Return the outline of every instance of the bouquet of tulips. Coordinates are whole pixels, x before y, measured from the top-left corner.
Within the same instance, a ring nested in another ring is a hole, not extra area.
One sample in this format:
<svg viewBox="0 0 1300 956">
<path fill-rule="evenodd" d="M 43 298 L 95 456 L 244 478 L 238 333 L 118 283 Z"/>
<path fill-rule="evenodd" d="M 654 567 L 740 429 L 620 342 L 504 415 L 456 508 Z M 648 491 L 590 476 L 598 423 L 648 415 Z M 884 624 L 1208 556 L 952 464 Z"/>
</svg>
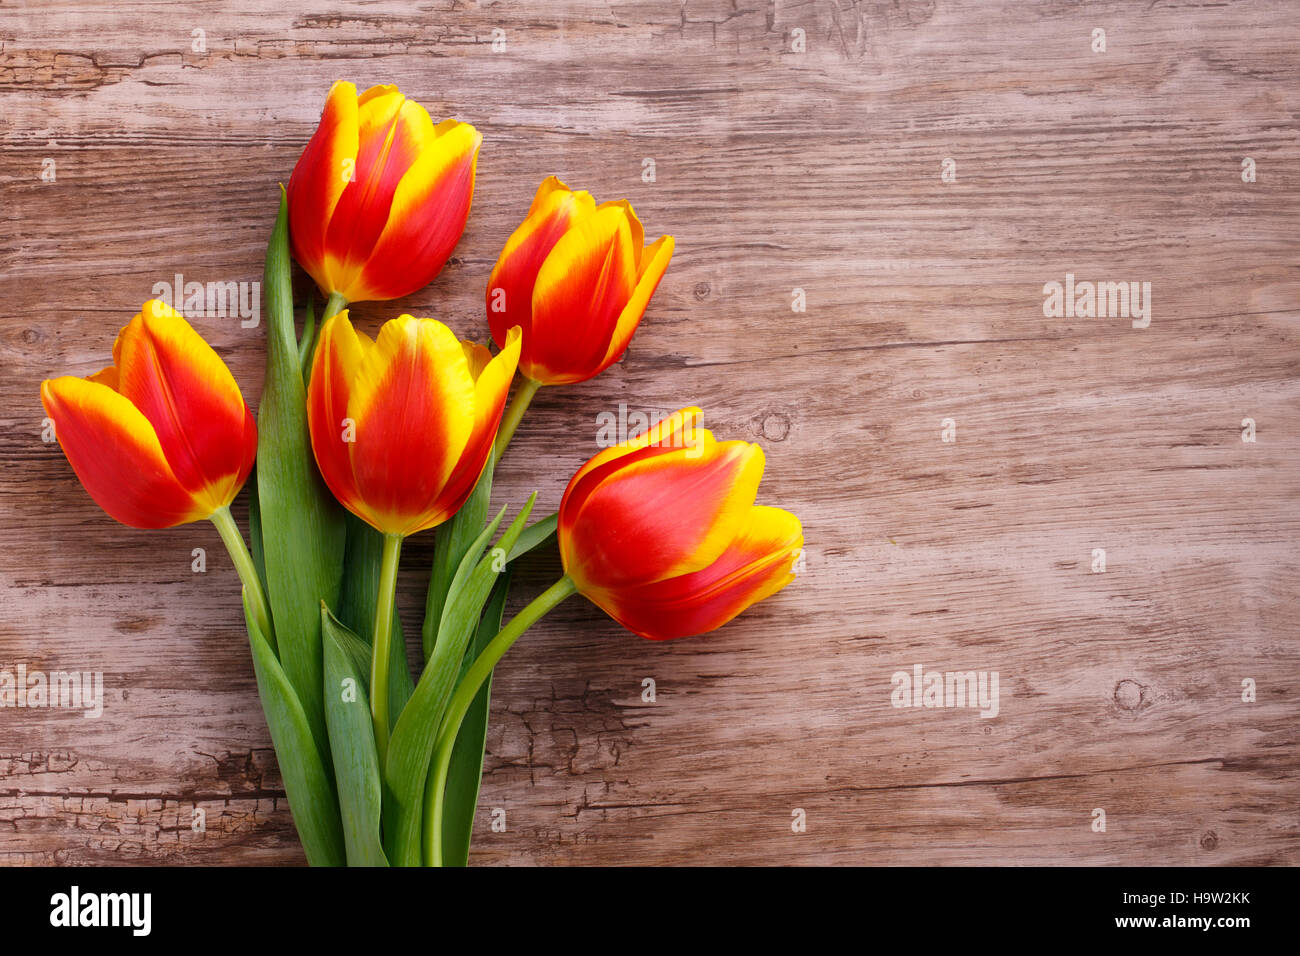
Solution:
<svg viewBox="0 0 1300 956">
<path fill-rule="evenodd" d="M 788 511 L 754 505 L 765 459 L 758 445 L 713 439 L 694 407 L 673 413 L 630 441 L 600 451 L 573 475 L 554 514 L 531 522 L 535 492 L 502 530 L 504 511 L 488 515 L 493 472 L 538 388 L 589 380 L 621 357 L 670 261 L 672 236 L 648 244 L 628 201 L 597 202 L 552 177 L 544 181 L 486 281 L 485 308 L 497 350 L 463 340 L 439 320 L 400 315 L 371 337 L 351 323 L 345 307 L 353 301 L 400 299 L 433 281 L 457 243 L 469 216 L 481 136 L 471 125 L 449 119 L 435 125 L 424 108 L 388 85 L 366 91 L 338 82 L 282 196 L 265 263 L 266 377 L 256 420 L 226 365 L 179 312 L 163 301 L 149 301 L 115 338 L 110 367 L 89 376 L 43 381 L 41 398 L 65 455 L 88 493 L 111 517 L 133 528 L 164 528 L 208 518 L 216 527 L 238 571 L 257 684 L 300 839 L 312 865 L 465 865 L 481 776 L 493 668 L 532 623 L 578 592 L 634 633 L 656 641 L 709 632 L 789 583 L 802 543 L 801 524 Z M 393 598 L 403 539 L 437 527 L 421 636 L 422 666 L 413 674 Z M 564 574 L 502 626 L 513 562 L 527 551 L 557 545 Z M 291 287 L 291 255 L 314 281 L 325 299 L 318 329 L 309 295 L 299 333 Z M 250 550 L 229 508 L 247 482 Z"/>
</svg>

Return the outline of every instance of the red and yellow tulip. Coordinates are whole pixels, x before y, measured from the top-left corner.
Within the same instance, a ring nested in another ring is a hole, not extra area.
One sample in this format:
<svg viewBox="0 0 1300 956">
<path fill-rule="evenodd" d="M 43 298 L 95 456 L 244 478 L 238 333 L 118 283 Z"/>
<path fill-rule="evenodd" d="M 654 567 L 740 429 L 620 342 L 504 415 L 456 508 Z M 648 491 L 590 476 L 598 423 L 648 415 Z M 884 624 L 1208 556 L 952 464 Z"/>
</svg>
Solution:
<svg viewBox="0 0 1300 956">
<path fill-rule="evenodd" d="M 228 367 L 182 316 L 161 301 L 152 300 L 120 331 L 113 348 L 113 365 L 87 378 L 67 376 L 42 382 L 41 399 L 66 456 L 84 487 L 105 512 L 123 524 L 139 528 L 163 528 L 207 518 L 229 505 L 245 481 L 253 465 L 257 446 L 257 426 Z"/>
<path fill-rule="evenodd" d="M 626 199 L 596 204 L 588 191 L 572 192 L 555 176 L 543 181 L 524 221 L 508 240 L 490 276 L 486 296 L 487 315 L 494 338 L 500 345 L 515 325 L 523 329 L 520 371 L 539 385 L 578 383 L 597 375 L 623 355 L 667 266 L 674 248 L 673 236 L 663 236 L 647 247 L 643 227 Z"/>
<path fill-rule="evenodd" d="M 792 565 L 803 544 L 800 521 L 785 510 L 754 505 L 765 461 L 760 446 L 741 441 L 717 442 L 709 431 L 698 427 L 700 409 L 690 408 L 675 413 L 639 437 L 599 453 L 578 470 L 565 491 L 559 511 L 558 532 L 562 563 L 577 590 L 634 633 L 657 641 L 716 630 L 752 604 L 773 594 L 792 580 Z"/>
<path fill-rule="evenodd" d="M 358 97 L 354 84 L 340 81 L 331 86 L 318 128 L 295 166 L 287 189 L 293 255 L 327 295 L 336 295 L 349 302 L 398 298 L 422 288 L 436 276 L 458 242 L 468 218 L 475 181 L 476 159 L 482 137 L 473 126 L 449 118 L 435 125 L 424 108 L 389 85 L 372 87 Z"/>
<path fill-rule="evenodd" d="M 493 357 L 484 346 L 460 341 L 441 321 L 404 315 L 385 323 L 375 341 L 355 329 L 344 312 L 324 323 L 315 353 L 307 399 L 309 427 L 314 454 L 327 486 L 344 506 L 384 534 L 405 536 L 441 524 L 458 510 L 473 489 L 487 460 L 519 357 L 519 330 L 507 338 L 501 352 Z"/>
</svg>

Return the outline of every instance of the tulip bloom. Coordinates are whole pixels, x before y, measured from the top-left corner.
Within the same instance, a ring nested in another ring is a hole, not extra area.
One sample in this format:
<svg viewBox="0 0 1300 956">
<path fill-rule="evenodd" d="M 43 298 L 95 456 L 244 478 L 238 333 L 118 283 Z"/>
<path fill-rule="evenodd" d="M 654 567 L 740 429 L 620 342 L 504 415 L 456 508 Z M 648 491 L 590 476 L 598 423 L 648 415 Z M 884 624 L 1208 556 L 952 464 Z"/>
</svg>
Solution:
<svg viewBox="0 0 1300 956">
<path fill-rule="evenodd" d="M 385 535 L 372 650 L 370 701 L 373 727 L 381 766 L 386 758 L 389 734 L 388 703 L 389 652 L 395 585 L 403 537 L 447 521 L 469 497 L 488 460 L 519 355 L 520 337 L 517 329 L 495 358 L 483 346 L 461 341 L 440 321 L 403 315 L 384 324 L 375 342 L 354 329 L 345 311 L 324 322 L 314 357 L 307 398 L 308 422 L 313 451 L 325 482 L 342 505 Z"/>
<path fill-rule="evenodd" d="M 715 630 L 754 603 L 774 594 L 792 580 L 792 565 L 804 542 L 799 519 L 784 510 L 754 505 L 765 461 L 760 446 L 740 441 L 717 442 L 707 430 L 698 428 L 699 409 L 679 411 L 637 438 L 600 453 L 582 467 L 568 485 L 559 510 L 558 533 L 562 564 L 577 590 L 632 632 L 657 641 Z"/>
<path fill-rule="evenodd" d="M 383 533 L 406 536 L 440 524 L 457 511 L 471 492 L 487 460 L 521 350 L 518 330 L 495 358 L 483 346 L 461 341 L 442 322 L 403 315 L 384 324 L 376 341 L 354 329 L 345 312 L 325 322 L 315 353 L 307 400 L 312 447 L 326 485 L 345 507 Z"/>
<path fill-rule="evenodd" d="M 468 217 L 475 181 L 476 158 L 482 137 L 473 126 L 449 119 L 435 125 L 425 109 L 392 86 L 374 86 L 358 97 L 353 83 L 337 81 L 331 88 L 317 129 L 294 169 L 287 189 L 293 255 L 325 293 L 346 302 L 395 299 L 420 289 L 437 275 L 461 236 Z"/>
<path fill-rule="evenodd" d="M 228 367 L 182 316 L 161 301 L 151 300 L 119 334 L 113 348 L 113 365 L 87 378 L 63 377 L 42 382 L 41 399 L 69 463 L 95 502 L 117 521 L 136 528 L 165 528 L 206 518 L 229 505 L 245 481 L 253 465 L 257 446 L 257 426 Z"/>
<path fill-rule="evenodd" d="M 487 314 L 494 339 L 501 345 L 514 325 L 524 330 L 520 369 L 536 386 L 582 382 L 600 373 L 624 353 L 667 266 L 674 248 L 673 236 L 663 236 L 646 247 L 643 227 L 626 200 L 596 204 L 588 192 L 572 192 L 559 180 L 552 176 L 542 183 L 523 223 L 508 240 L 489 279 L 486 296 Z"/>
<path fill-rule="evenodd" d="M 716 442 L 709 431 L 698 428 L 700 409 L 689 408 L 673 414 L 637 438 L 599 453 L 579 469 L 565 490 L 558 514 L 558 541 L 565 575 L 517 614 L 486 646 L 461 679 L 450 701 L 435 745 L 424 827 L 425 854 L 433 865 L 441 865 L 446 780 L 459 729 L 476 695 L 504 654 L 531 625 L 574 593 L 582 593 L 630 631 L 657 641 L 714 631 L 753 604 L 777 592 L 793 579 L 793 564 L 804 544 L 800 522 L 788 511 L 754 504 L 765 461 L 759 446 L 740 441 Z"/>
<path fill-rule="evenodd" d="M 207 518 L 216 526 L 246 589 L 250 607 L 263 635 L 274 650 L 276 641 L 268 605 L 251 557 L 228 507 L 252 470 L 257 450 L 257 426 L 228 367 L 180 314 L 161 301 L 151 299 L 118 335 L 113 348 L 113 365 L 85 379 L 68 376 L 42 382 L 41 400 L 65 454 L 84 487 L 105 512 L 125 525 L 147 529 L 166 528 Z"/>
</svg>

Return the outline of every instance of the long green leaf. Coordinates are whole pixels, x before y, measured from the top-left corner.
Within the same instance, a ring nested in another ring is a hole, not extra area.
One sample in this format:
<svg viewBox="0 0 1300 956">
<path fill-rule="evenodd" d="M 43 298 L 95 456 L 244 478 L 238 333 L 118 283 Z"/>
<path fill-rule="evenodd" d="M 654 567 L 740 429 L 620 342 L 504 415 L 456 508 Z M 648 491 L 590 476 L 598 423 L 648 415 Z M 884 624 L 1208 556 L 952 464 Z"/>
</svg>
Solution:
<svg viewBox="0 0 1300 956">
<path fill-rule="evenodd" d="M 467 645 L 498 574 L 506 568 L 504 559 L 521 533 L 536 497 L 535 492 L 493 549 L 471 566 L 471 560 L 480 553 L 500 522 L 504 510 L 474 542 L 453 579 L 433 653 L 406 708 L 395 725 L 388 752 L 386 776 L 392 795 L 394 812 L 385 816 L 394 823 L 386 832 L 390 861 L 395 865 L 420 865 L 420 826 L 425 779 L 438 728 L 464 657 Z"/>
<path fill-rule="evenodd" d="M 435 541 L 435 553 L 431 571 L 422 631 L 422 648 L 425 662 L 431 657 L 438 635 L 438 630 L 453 578 L 474 541 L 481 533 L 487 520 L 493 478 L 494 460 L 490 455 L 479 480 L 467 501 L 450 520 L 437 529 Z"/>
<path fill-rule="evenodd" d="M 480 787 L 489 717 L 492 680 L 490 676 L 483 684 L 463 720 L 452 751 L 444 794 L 442 856 L 443 866 L 467 866 Z M 458 683 L 483 649 L 500 630 L 511 576 L 508 567 L 494 585 L 489 602 L 464 658 Z"/>
<path fill-rule="evenodd" d="M 512 562 L 520 556 L 546 544 L 556 535 L 558 520 L 558 513 L 553 513 L 529 526 L 522 532 L 507 557 L 507 562 Z"/>
<path fill-rule="evenodd" d="M 427 664 L 412 698 L 398 719 L 390 744 L 385 773 L 385 843 L 389 859 L 394 866 L 420 866 L 419 831 L 422 809 L 418 786 L 427 768 L 436 734 L 440 707 L 438 700 L 439 689 L 430 678 L 432 668 Z M 504 506 L 496 517 L 477 537 L 463 558 L 452 583 L 452 588 L 467 578 L 504 516 Z"/>
<path fill-rule="evenodd" d="M 324 712 L 320 602 L 337 607 L 342 568 L 344 529 L 342 511 L 319 478 L 310 446 L 305 409 L 305 393 L 293 317 L 286 202 L 282 190 L 279 214 L 268 244 L 264 282 L 267 318 L 267 355 L 266 378 L 259 410 L 257 472 L 262 544 L 270 601 L 281 663 L 296 692 L 314 735 L 328 755 Z"/>
<path fill-rule="evenodd" d="M 258 628 L 244 595 L 244 609 L 259 693 L 295 824 L 309 863 L 314 866 L 343 866 L 346 860 L 345 844 L 341 828 L 338 799 L 324 759 L 296 693 L 265 637 Z"/>
<path fill-rule="evenodd" d="M 251 545 L 251 556 L 256 570 L 259 576 L 264 594 L 267 588 L 265 565 L 262 542 L 262 532 L 259 499 L 256 481 L 256 474 L 246 484 L 248 503 L 249 537 Z"/>
<path fill-rule="evenodd" d="M 335 640 L 346 654 L 359 675 L 365 680 L 368 690 L 371 664 L 371 645 L 335 617 L 331 612 L 331 616 L 340 626 L 334 630 Z"/>
<path fill-rule="evenodd" d="M 349 631 L 322 604 L 321 608 L 325 680 L 324 689 L 325 709 L 340 804 L 347 861 L 350 866 L 387 866 L 381 839 L 382 785 L 367 692 L 368 678 L 361 673 L 346 645 L 356 646 L 361 640 Z"/>
<path fill-rule="evenodd" d="M 310 383 L 310 372 L 313 361 L 316 341 L 315 335 L 316 329 L 313 292 L 309 290 L 305 311 L 304 327 L 298 343 L 299 359 L 304 386 Z"/>
<path fill-rule="evenodd" d="M 346 517 L 347 540 L 340 603 L 339 620 L 364 640 L 367 656 L 372 642 L 382 562 L 383 535 L 353 514 Z M 400 618 L 395 607 L 393 614 L 392 636 L 390 641 L 389 698 L 390 725 L 395 723 L 414 689 Z M 364 671 L 368 683 L 370 663 L 368 659 Z"/>
</svg>

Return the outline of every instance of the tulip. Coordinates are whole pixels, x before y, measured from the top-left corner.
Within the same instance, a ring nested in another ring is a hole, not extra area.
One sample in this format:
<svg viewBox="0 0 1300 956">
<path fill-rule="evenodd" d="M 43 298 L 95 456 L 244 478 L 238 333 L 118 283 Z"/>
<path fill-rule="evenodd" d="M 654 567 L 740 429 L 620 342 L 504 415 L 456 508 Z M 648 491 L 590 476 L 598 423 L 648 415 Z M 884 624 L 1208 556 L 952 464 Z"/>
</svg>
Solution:
<svg viewBox="0 0 1300 956">
<path fill-rule="evenodd" d="M 312 447 L 326 484 L 345 507 L 384 534 L 406 536 L 438 525 L 455 513 L 471 492 L 487 459 L 520 353 L 519 332 L 508 338 L 502 351 L 494 357 L 483 346 L 461 341 L 441 322 L 404 315 L 385 323 L 375 341 L 354 328 L 345 311 L 325 322 L 314 358 L 307 400 Z"/>
<path fill-rule="evenodd" d="M 753 604 L 776 593 L 793 579 L 793 563 L 801 554 L 803 538 L 799 519 L 783 509 L 754 505 L 765 459 L 759 446 L 741 441 L 720 442 L 699 426 L 700 409 L 689 408 L 674 413 L 642 435 L 593 457 L 572 477 L 559 506 L 557 533 L 564 576 L 518 613 L 484 649 L 462 678 L 449 704 L 436 742 L 425 824 L 426 854 L 435 865 L 441 861 L 441 824 L 451 755 L 461 724 L 478 691 L 506 651 L 534 622 L 574 593 L 581 593 L 630 631 L 653 640 L 666 640 L 716 630 Z"/>
<path fill-rule="evenodd" d="M 212 519 L 230 550 L 269 641 L 274 640 L 260 582 L 228 509 L 254 464 L 257 447 L 257 426 L 228 367 L 180 314 L 161 301 L 151 299 L 119 333 L 113 347 L 114 364 L 87 378 L 67 376 L 42 382 L 41 400 L 69 463 L 94 501 L 115 520 L 135 528 L 160 529 L 204 519 Z"/>
<path fill-rule="evenodd" d="M 375 341 L 354 329 L 345 311 L 324 322 L 314 357 L 307 397 L 308 422 L 312 446 L 320 472 L 331 492 L 346 508 L 385 535 L 369 697 L 381 759 L 385 756 L 388 734 L 387 683 L 393 595 L 402 538 L 447 521 L 469 497 L 488 460 L 520 353 L 520 335 L 517 329 L 494 358 L 483 346 L 461 341 L 441 322 L 404 315 L 385 323 Z"/>
<path fill-rule="evenodd" d="M 502 428 L 501 451 L 538 386 L 576 383 L 590 379 L 612 365 L 626 349 L 671 258 L 675 240 L 666 234 L 647 247 L 642 225 L 626 199 L 596 204 L 588 191 L 573 192 L 554 175 L 543 181 L 521 226 L 510 236 L 489 278 L 486 294 L 487 313 L 493 337 L 500 345 L 515 325 L 524 330 L 520 369 L 526 378 Z"/>
<path fill-rule="evenodd" d="M 395 86 L 374 86 L 358 97 L 353 83 L 339 81 L 332 85 L 317 129 L 295 167 L 287 188 L 293 255 L 333 303 L 326 314 L 334 314 L 347 302 L 396 299 L 422 288 L 438 274 L 463 232 L 469 213 L 474 186 L 477 154 L 482 137 L 473 126 L 449 118 L 435 125 L 424 107 L 402 95 Z"/>
<path fill-rule="evenodd" d="M 687 409 L 674 414 L 638 438 L 598 454 L 580 469 L 568 485 L 559 511 L 558 534 L 562 564 L 577 590 L 625 627 L 646 638 L 661 640 L 708 632 L 722 626 L 751 605 L 777 592 L 794 578 L 790 569 L 804 542 L 798 518 L 783 510 L 754 504 L 765 461 L 760 446 L 742 441 L 717 442 L 709 431 L 698 427 L 699 409 Z"/>
</svg>

